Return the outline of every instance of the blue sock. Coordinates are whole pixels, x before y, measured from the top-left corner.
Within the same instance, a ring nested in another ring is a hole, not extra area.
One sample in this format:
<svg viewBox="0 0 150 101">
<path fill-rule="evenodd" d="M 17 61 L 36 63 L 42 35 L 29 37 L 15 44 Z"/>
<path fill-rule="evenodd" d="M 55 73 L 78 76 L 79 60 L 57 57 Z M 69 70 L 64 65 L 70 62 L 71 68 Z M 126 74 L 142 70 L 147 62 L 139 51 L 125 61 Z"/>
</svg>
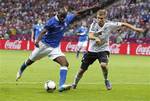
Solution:
<svg viewBox="0 0 150 101">
<path fill-rule="evenodd" d="M 26 68 L 28 66 L 24 63 L 26 62 L 24 62 L 21 67 L 20 70 L 21 74 Z"/>
<path fill-rule="evenodd" d="M 68 68 L 65 66 L 64 66 L 60 68 L 60 74 L 59 87 L 60 87 L 65 84 L 67 74 Z"/>
</svg>

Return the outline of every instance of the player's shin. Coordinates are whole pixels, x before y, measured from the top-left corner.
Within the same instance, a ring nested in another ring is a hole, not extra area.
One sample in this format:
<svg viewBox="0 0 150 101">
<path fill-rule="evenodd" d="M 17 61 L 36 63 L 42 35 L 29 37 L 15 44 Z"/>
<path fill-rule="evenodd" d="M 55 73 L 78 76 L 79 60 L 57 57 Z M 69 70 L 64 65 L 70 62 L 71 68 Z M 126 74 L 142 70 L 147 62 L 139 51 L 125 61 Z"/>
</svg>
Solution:
<svg viewBox="0 0 150 101">
<path fill-rule="evenodd" d="M 62 66 L 61 68 L 60 66 L 60 76 L 59 87 L 60 87 L 65 84 L 67 74 L 68 68 L 66 66 Z"/>
<path fill-rule="evenodd" d="M 21 74 L 27 67 L 27 66 L 31 65 L 34 61 L 32 61 L 29 59 L 23 63 L 20 69 Z"/>
<path fill-rule="evenodd" d="M 104 78 L 106 81 L 108 78 L 108 69 L 106 64 L 105 63 L 103 64 L 102 62 L 101 66 Z"/>
<path fill-rule="evenodd" d="M 107 89 L 107 90 L 111 90 L 112 88 L 112 86 L 109 80 L 108 79 L 108 70 L 107 65 L 103 65 L 101 64 L 103 74 L 105 81 L 105 85 Z"/>
<path fill-rule="evenodd" d="M 27 61 L 22 64 L 18 72 L 17 73 L 16 81 L 20 78 L 21 78 L 23 72 L 27 67 L 27 66 L 31 65 L 34 61 L 31 61 L 29 58 Z"/>
<path fill-rule="evenodd" d="M 74 79 L 74 81 L 72 85 L 72 88 L 75 89 L 76 89 L 77 85 L 82 77 L 85 71 L 86 70 L 81 69 L 80 70 L 76 75 Z"/>
</svg>

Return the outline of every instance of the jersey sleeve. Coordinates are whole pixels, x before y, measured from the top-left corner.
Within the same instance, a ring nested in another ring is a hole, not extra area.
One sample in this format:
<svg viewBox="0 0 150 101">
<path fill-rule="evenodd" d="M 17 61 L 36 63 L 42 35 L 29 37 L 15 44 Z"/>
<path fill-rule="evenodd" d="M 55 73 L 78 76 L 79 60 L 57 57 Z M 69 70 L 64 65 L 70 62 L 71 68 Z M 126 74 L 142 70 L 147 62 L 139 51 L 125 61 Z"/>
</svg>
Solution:
<svg viewBox="0 0 150 101">
<path fill-rule="evenodd" d="M 74 19 L 75 18 L 75 14 L 73 13 L 68 13 L 67 16 L 67 21 L 69 25 Z"/>
<path fill-rule="evenodd" d="M 122 23 L 120 22 L 110 22 L 110 27 L 112 27 L 116 28 L 122 26 Z"/>
<path fill-rule="evenodd" d="M 111 31 L 114 30 L 115 30 L 123 25 L 122 24 L 121 22 L 112 22 L 112 21 L 108 23 L 108 26 Z"/>
</svg>

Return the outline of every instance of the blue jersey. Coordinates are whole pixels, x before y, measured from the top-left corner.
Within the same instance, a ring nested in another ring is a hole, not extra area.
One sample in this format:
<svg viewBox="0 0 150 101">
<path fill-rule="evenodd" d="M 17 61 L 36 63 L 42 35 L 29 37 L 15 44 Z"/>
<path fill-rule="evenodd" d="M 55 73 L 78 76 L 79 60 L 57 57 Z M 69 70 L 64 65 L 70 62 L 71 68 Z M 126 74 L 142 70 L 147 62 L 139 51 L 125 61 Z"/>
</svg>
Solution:
<svg viewBox="0 0 150 101">
<path fill-rule="evenodd" d="M 42 24 L 35 24 L 37 25 L 33 25 L 34 36 L 34 40 L 37 39 L 40 33 L 44 27 L 44 25 Z"/>
<path fill-rule="evenodd" d="M 80 42 L 85 41 L 88 39 L 88 28 L 83 26 L 79 27 L 81 28 L 78 28 L 76 32 L 79 33 L 79 41 L 82 41 Z"/>
<path fill-rule="evenodd" d="M 56 48 L 54 47 L 58 47 L 63 36 L 65 31 L 66 31 L 69 25 L 73 20 L 75 18 L 75 14 L 70 13 L 69 12 L 64 20 L 64 22 L 60 22 L 58 18 L 56 17 L 58 16 L 55 16 L 49 19 L 46 23 L 44 28 L 48 30 L 48 31 L 42 38 L 42 42 L 50 46 Z"/>
</svg>

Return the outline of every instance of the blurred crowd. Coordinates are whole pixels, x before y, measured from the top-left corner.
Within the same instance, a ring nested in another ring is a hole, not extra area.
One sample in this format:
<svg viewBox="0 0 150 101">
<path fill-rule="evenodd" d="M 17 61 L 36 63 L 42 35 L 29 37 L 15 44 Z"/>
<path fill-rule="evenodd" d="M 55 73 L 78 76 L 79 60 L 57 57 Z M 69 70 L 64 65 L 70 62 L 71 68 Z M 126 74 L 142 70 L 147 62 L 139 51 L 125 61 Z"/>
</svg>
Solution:
<svg viewBox="0 0 150 101">
<path fill-rule="evenodd" d="M 54 15 L 59 9 L 61 7 L 69 5 L 72 9 L 79 10 L 84 9 L 99 3 L 102 0 L 0 0 L 0 38 L 8 39 L 29 40 L 31 39 L 31 30 L 33 25 L 36 21 L 38 18 L 42 19 L 43 23 L 50 17 Z M 112 40 L 118 42 L 118 43 L 123 41 L 121 40 L 126 40 L 134 38 L 136 41 L 140 41 L 137 39 L 146 38 L 150 38 L 150 23 L 149 25 L 150 19 L 150 14 L 149 12 L 150 4 L 148 0 L 136 0 L 136 3 L 134 2 L 130 4 L 129 0 L 123 0 L 120 2 L 115 4 L 109 8 L 108 9 L 108 19 L 110 20 L 121 21 L 125 21 L 135 25 L 135 26 L 140 27 L 147 29 L 144 34 L 139 34 L 139 35 L 132 31 L 125 28 L 119 29 L 118 28 L 118 32 L 112 32 Z M 71 25 L 71 27 L 66 33 L 67 37 L 69 35 L 74 35 L 74 31 L 75 27 Z M 90 17 L 86 19 L 88 25 L 90 25 L 91 21 Z M 79 23 L 75 26 L 80 25 L 80 21 Z"/>
<path fill-rule="evenodd" d="M 54 15 L 61 7 L 69 5 L 70 6 L 77 10 L 91 6 L 97 3 L 97 1 L 95 0 L 0 0 L 0 37 L 3 38 L 3 37 L 6 39 L 12 38 L 13 39 L 22 39 L 29 40 L 30 38 L 31 30 L 33 25 L 38 18 L 42 19 L 44 24 L 49 17 L 50 17 Z M 20 35 L 21 34 L 23 35 Z"/>
</svg>

